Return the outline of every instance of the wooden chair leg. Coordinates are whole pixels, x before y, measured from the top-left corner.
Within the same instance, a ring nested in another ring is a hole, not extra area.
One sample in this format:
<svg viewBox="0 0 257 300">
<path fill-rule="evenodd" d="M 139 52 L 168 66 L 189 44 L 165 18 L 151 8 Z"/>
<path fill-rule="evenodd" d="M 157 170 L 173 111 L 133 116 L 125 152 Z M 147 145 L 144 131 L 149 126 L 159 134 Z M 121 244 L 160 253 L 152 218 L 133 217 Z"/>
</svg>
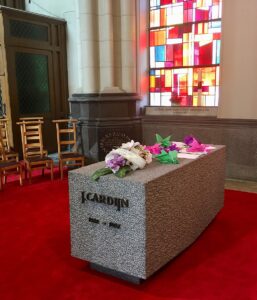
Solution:
<svg viewBox="0 0 257 300">
<path fill-rule="evenodd" d="M 63 164 L 61 160 L 60 159 L 59 166 L 61 178 L 62 180 L 63 178 Z"/>
<path fill-rule="evenodd" d="M 3 171 L 2 174 L 3 180 L 3 184 L 6 184 L 7 182 L 7 176 L 5 171 Z"/>
<path fill-rule="evenodd" d="M 31 185 L 31 181 L 32 173 L 31 167 L 29 164 L 28 168 L 29 178 L 29 182 Z"/>
<path fill-rule="evenodd" d="M 44 176 L 44 168 L 42 168 L 42 176 Z"/>
<path fill-rule="evenodd" d="M 20 184 L 22 187 L 23 183 L 23 172 L 21 164 L 19 167 L 20 180 L 19 178 Z"/>
<path fill-rule="evenodd" d="M 0 192 L 2 189 L 3 184 L 2 181 L 2 174 L 3 176 L 1 169 L 0 171 Z"/>
<path fill-rule="evenodd" d="M 53 163 L 52 161 L 50 165 L 51 169 L 51 179 L 53 182 Z"/>
</svg>

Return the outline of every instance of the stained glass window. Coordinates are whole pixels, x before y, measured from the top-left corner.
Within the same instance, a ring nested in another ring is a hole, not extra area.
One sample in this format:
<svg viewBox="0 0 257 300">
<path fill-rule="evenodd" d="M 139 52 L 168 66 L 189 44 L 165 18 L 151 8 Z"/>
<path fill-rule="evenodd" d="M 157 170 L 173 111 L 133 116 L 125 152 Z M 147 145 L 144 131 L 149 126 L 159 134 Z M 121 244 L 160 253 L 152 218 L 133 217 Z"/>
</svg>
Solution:
<svg viewBox="0 0 257 300">
<path fill-rule="evenodd" d="M 158 106 L 168 106 L 172 105 L 187 106 L 217 106 L 219 97 L 220 59 L 222 0 L 150 0 L 150 104 Z"/>
</svg>

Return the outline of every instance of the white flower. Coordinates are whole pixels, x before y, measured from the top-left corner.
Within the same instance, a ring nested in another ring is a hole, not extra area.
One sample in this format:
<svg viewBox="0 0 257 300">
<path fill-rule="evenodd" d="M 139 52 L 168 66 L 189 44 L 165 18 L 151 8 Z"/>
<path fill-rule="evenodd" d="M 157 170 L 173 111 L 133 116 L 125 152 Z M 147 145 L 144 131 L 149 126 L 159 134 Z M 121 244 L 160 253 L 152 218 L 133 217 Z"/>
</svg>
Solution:
<svg viewBox="0 0 257 300">
<path fill-rule="evenodd" d="M 131 165 L 130 165 L 132 170 L 135 170 L 139 168 L 142 169 L 145 167 L 146 163 L 146 161 L 140 156 L 139 155 L 128 150 L 123 148 L 118 148 L 120 149 L 113 150 L 113 152 L 117 153 L 123 157 L 131 163 Z M 133 142 L 134 144 L 134 141 Z"/>
<path fill-rule="evenodd" d="M 138 142 L 134 142 L 134 140 L 130 140 L 132 141 L 126 143 L 122 143 L 121 149 L 125 149 L 129 150 L 133 147 L 138 146 L 136 145 L 140 145 L 140 143 Z"/>
</svg>

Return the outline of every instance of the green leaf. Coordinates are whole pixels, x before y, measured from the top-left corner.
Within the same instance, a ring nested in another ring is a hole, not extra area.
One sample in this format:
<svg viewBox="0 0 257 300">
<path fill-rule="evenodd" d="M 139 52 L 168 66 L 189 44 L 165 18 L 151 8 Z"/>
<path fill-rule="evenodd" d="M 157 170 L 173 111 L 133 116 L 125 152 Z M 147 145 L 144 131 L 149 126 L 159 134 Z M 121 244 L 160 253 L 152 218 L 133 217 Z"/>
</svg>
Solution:
<svg viewBox="0 0 257 300">
<path fill-rule="evenodd" d="M 178 164 L 179 162 L 177 158 L 177 152 L 176 150 L 168 152 L 168 153 L 163 150 L 162 150 L 161 154 L 155 156 L 157 160 L 161 163 L 168 164 Z"/>
<path fill-rule="evenodd" d="M 167 136 L 169 137 L 164 138 L 162 142 L 162 146 L 166 147 L 170 146 L 171 143 L 170 138 L 171 140 L 171 136 Z"/>
<path fill-rule="evenodd" d="M 125 176 L 128 172 L 132 171 L 131 167 L 129 166 L 124 166 L 120 168 L 115 174 L 117 177 L 121 178 L 125 177 Z"/>
<path fill-rule="evenodd" d="M 177 158 L 177 155 L 178 153 L 175 149 L 174 151 L 170 151 L 169 154 L 169 160 L 174 164 L 179 164 L 179 162 Z"/>
<path fill-rule="evenodd" d="M 170 146 L 171 143 L 170 138 L 171 140 L 171 135 L 165 138 L 163 138 L 158 134 L 156 134 L 156 139 L 157 143 L 161 144 L 163 147 L 167 147 Z"/>
<path fill-rule="evenodd" d="M 113 173 L 111 169 L 107 168 L 102 168 L 97 170 L 89 177 L 95 181 L 96 181 L 102 176 Z"/>
<path fill-rule="evenodd" d="M 156 139 L 157 143 L 161 144 L 163 139 L 159 134 L 156 134 Z"/>
</svg>

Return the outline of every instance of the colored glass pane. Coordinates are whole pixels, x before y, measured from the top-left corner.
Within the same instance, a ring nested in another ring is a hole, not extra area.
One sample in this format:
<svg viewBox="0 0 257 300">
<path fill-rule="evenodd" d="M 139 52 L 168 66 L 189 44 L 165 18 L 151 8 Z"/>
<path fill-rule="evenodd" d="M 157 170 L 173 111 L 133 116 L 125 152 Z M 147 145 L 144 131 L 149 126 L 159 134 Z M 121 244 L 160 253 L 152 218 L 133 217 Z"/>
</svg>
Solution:
<svg viewBox="0 0 257 300">
<path fill-rule="evenodd" d="M 177 105 L 187 105 L 191 106 L 208 105 L 214 106 L 218 104 L 219 90 L 219 74 L 221 31 L 222 0 L 150 0 L 150 83 L 151 105 L 169 105 L 174 103 Z"/>
</svg>

